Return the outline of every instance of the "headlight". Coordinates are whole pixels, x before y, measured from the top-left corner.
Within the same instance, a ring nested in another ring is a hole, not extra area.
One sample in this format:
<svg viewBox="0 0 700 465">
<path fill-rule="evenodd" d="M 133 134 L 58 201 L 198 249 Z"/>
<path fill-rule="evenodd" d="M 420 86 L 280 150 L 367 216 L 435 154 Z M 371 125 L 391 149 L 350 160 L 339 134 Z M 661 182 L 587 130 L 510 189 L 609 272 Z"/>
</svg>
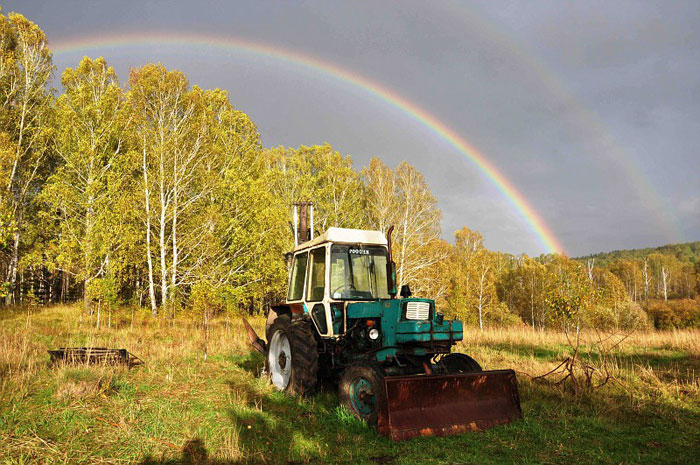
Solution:
<svg viewBox="0 0 700 465">
<path fill-rule="evenodd" d="M 379 337 L 380 333 L 378 329 L 374 328 L 373 328 L 369 330 L 368 335 L 369 339 L 373 340 L 377 340 Z"/>
</svg>

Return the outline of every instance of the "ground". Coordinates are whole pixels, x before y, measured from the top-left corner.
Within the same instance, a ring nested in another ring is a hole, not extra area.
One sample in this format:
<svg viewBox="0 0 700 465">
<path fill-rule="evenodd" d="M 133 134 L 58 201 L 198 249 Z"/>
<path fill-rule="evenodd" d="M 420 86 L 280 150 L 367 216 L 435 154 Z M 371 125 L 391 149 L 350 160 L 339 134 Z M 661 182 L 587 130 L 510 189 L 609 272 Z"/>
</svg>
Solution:
<svg viewBox="0 0 700 465">
<path fill-rule="evenodd" d="M 570 352 L 563 334 L 520 329 L 468 330 L 460 351 L 471 354 L 486 368 L 514 368 L 518 373 L 524 420 L 492 430 L 446 438 L 423 438 L 395 444 L 339 408 L 332 386 L 325 386 L 318 395 L 305 399 L 290 398 L 274 391 L 260 375 L 263 359 L 248 348 L 240 321 L 221 317 L 211 321 L 207 336 L 207 357 L 205 361 L 203 328 L 184 319 L 159 319 L 125 310 L 101 316 L 101 328 L 95 329 L 96 321 L 75 305 L 25 311 L 0 310 L 0 463 L 142 463 L 367 463 L 371 464 L 456 463 L 604 463 L 697 463 L 700 451 L 700 331 L 635 333 L 614 349 L 612 371 L 617 380 L 592 392 L 576 392 L 531 378 L 555 368 Z M 127 348 L 146 362 L 132 369 L 104 366 L 50 366 L 47 350 L 67 346 L 101 346 Z M 259 331 L 264 320 L 257 318 L 252 322 Z"/>
</svg>

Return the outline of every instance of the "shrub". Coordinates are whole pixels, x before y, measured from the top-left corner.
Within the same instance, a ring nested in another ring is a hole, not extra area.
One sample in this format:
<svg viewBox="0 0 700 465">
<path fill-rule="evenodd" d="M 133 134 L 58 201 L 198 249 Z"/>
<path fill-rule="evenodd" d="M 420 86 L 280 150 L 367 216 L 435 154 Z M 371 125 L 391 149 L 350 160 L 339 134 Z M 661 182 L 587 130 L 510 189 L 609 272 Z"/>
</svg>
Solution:
<svg viewBox="0 0 700 465">
<path fill-rule="evenodd" d="M 596 305 L 586 311 L 583 316 L 583 322 L 584 326 L 601 330 L 611 330 L 615 329 L 626 330 L 643 329 L 649 327 L 649 318 L 642 308 L 637 304 L 633 302 L 624 302 L 613 307 L 606 305 Z"/>
<path fill-rule="evenodd" d="M 505 302 L 499 302 L 499 303 L 491 307 L 488 313 L 486 313 L 486 321 L 489 326 L 502 327 L 506 327 L 523 326 L 523 321 L 519 316 L 511 312 Z"/>
<path fill-rule="evenodd" d="M 655 328 L 660 329 L 689 328 L 700 328 L 700 304 L 699 300 L 685 299 L 664 301 L 662 300 L 650 300 L 647 305 L 646 310 L 653 322 Z"/>
<path fill-rule="evenodd" d="M 668 302 L 670 308 L 676 316 L 676 328 L 685 328 L 700 327 L 700 306 L 696 300 L 688 299 L 679 299 Z"/>
<path fill-rule="evenodd" d="M 632 302 L 625 302 L 618 307 L 618 316 L 617 323 L 619 328 L 624 329 L 645 329 L 650 326 L 649 317 L 639 304 Z"/>
<path fill-rule="evenodd" d="M 582 318 L 584 327 L 594 328 L 602 330 L 609 330 L 617 327 L 617 316 L 613 308 L 606 305 L 595 305 L 583 313 Z"/>
</svg>

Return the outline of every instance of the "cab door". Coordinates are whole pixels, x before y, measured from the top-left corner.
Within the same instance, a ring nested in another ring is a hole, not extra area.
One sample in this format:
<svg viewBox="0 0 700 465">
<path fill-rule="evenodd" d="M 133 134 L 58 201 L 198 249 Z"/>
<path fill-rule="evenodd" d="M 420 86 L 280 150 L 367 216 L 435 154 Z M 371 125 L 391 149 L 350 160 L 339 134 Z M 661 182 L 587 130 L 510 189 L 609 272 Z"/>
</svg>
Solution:
<svg viewBox="0 0 700 465">
<path fill-rule="evenodd" d="M 312 319 L 320 335 L 328 337 L 333 335 L 333 328 L 331 323 L 329 302 L 327 280 L 327 246 L 324 245 L 310 250 L 309 254 L 307 280 L 307 287 L 305 297 L 306 306 L 310 313 Z"/>
<path fill-rule="evenodd" d="M 294 257 L 290 273 L 287 298 L 287 302 L 291 307 L 295 304 L 300 307 L 303 305 L 304 299 L 305 279 L 307 274 L 308 252 L 305 251 L 297 253 Z"/>
</svg>

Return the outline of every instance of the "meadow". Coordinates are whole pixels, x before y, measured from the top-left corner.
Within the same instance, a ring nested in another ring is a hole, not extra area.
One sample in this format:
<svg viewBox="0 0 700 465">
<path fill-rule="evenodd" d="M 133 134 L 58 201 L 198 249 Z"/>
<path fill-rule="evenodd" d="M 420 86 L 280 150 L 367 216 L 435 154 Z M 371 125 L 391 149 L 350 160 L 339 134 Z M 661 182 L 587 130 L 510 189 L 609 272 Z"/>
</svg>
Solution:
<svg viewBox="0 0 700 465">
<path fill-rule="evenodd" d="M 230 464 L 237 463 L 366 463 L 370 464 L 449 463 L 606 463 L 697 463 L 700 456 L 700 330 L 635 332 L 609 352 L 609 370 L 615 379 L 599 389 L 578 391 L 534 378 L 553 369 L 572 352 L 563 334 L 520 327 L 513 329 L 469 329 L 459 351 L 471 354 L 487 369 L 511 367 L 517 371 L 524 419 L 508 426 L 447 438 L 424 438 L 397 444 L 383 437 L 339 408 L 333 385 L 324 385 L 318 394 L 302 400 L 275 392 L 259 374 L 263 366 L 263 358 L 249 349 L 239 320 L 224 318 L 209 320 L 205 361 L 203 327 L 185 319 L 158 319 L 125 309 L 101 321 L 101 328 L 78 306 L 56 306 L 28 311 L 3 309 L 0 315 L 0 464 L 50 463 Z M 135 367 L 50 365 L 47 350 L 66 346 L 100 346 L 126 348 L 146 363 Z M 252 324 L 261 332 L 265 320 L 254 317 Z"/>
</svg>

